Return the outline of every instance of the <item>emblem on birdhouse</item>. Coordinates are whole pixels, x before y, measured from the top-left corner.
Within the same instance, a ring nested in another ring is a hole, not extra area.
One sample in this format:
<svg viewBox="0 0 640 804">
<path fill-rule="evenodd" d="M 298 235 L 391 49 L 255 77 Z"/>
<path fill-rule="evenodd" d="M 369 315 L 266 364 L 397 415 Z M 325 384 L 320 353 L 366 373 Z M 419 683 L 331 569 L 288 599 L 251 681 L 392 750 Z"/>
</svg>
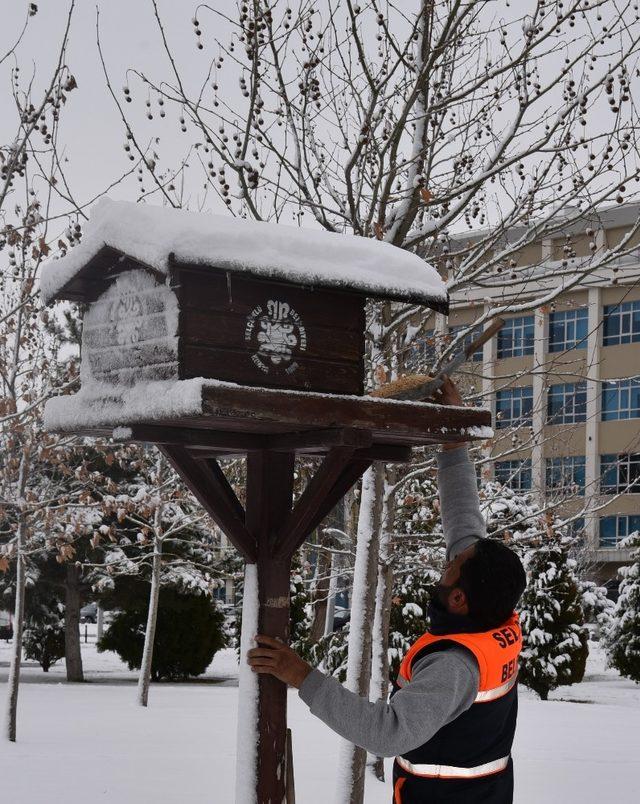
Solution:
<svg viewBox="0 0 640 804">
<path fill-rule="evenodd" d="M 247 317 L 245 329 L 245 341 L 251 344 L 255 350 L 251 358 L 257 367 L 266 374 L 276 371 L 283 371 L 291 376 L 299 366 L 294 356 L 305 352 L 307 347 L 307 336 L 305 327 L 300 316 L 286 301 L 269 299 L 265 306 L 257 305 Z"/>
</svg>

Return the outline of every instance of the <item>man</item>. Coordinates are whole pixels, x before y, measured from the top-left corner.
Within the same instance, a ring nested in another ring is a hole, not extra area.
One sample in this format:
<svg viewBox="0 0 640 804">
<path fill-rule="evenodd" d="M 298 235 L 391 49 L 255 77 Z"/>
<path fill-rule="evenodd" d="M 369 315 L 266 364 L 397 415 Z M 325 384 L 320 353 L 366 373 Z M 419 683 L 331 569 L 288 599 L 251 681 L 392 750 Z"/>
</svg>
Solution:
<svg viewBox="0 0 640 804">
<path fill-rule="evenodd" d="M 514 609 L 525 587 L 525 572 L 517 555 L 502 543 L 488 538 L 480 509 L 475 472 L 465 445 L 445 445 L 438 456 L 438 481 L 447 563 L 441 579 L 434 589 L 429 610 L 430 630 L 412 646 L 402 662 L 389 702 L 371 702 L 345 689 L 341 684 L 308 665 L 293 651 L 273 638 L 257 636 L 258 647 L 247 652 L 253 671 L 269 673 L 299 689 L 299 694 L 311 711 L 340 735 L 376 755 L 394 756 L 394 804 L 473 803 L 508 804 L 513 801 L 513 772 L 510 754 L 517 717 L 517 664 L 522 637 Z M 436 399 L 449 405 L 462 405 L 461 395 L 448 377 Z"/>
</svg>

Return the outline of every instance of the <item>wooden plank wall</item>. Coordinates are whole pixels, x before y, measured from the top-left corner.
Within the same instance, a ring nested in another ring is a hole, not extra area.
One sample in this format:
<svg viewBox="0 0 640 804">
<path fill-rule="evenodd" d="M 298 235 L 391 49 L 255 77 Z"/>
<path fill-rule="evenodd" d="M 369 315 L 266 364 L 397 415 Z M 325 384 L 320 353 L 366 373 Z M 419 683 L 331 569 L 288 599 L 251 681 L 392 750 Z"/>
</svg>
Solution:
<svg viewBox="0 0 640 804">
<path fill-rule="evenodd" d="M 208 377 L 249 385 L 349 394 L 362 394 L 364 375 L 364 298 L 350 292 L 304 287 L 229 273 L 209 267 L 177 266 L 174 273 L 174 281 L 180 304 L 180 361 L 182 378 Z M 284 310 L 282 321 L 290 334 L 292 346 L 280 357 L 276 349 L 270 351 L 269 328 L 275 320 L 275 340 L 283 335 L 277 316 Z M 262 333 L 266 348 L 257 340 L 258 333 Z"/>
</svg>

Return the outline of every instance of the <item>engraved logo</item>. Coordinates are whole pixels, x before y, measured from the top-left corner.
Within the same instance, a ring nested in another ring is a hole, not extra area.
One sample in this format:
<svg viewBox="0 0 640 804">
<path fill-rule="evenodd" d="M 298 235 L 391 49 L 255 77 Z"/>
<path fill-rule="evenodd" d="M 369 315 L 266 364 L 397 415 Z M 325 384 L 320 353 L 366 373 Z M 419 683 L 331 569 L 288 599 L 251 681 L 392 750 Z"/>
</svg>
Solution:
<svg viewBox="0 0 640 804">
<path fill-rule="evenodd" d="M 283 371 L 291 376 L 299 366 L 294 355 L 306 352 L 307 340 L 306 330 L 299 315 L 287 302 L 276 300 L 267 300 L 265 307 L 258 305 L 248 315 L 245 328 L 245 341 L 253 346 L 255 350 L 251 358 L 255 365 L 266 374 L 275 371 Z"/>
</svg>

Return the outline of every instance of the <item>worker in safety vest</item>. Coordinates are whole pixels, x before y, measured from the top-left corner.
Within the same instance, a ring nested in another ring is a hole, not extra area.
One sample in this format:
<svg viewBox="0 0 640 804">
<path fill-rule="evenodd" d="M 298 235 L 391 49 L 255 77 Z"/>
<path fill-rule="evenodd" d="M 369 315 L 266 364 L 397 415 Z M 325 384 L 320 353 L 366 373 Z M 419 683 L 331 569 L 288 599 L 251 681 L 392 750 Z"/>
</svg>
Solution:
<svg viewBox="0 0 640 804">
<path fill-rule="evenodd" d="M 369 702 L 311 666 L 289 648 L 270 637 L 257 636 L 258 647 L 248 651 L 248 660 L 254 671 L 269 673 L 295 687 L 313 714 L 346 739 L 378 756 L 394 756 L 393 804 L 454 804 L 510 804 L 513 800 L 513 768 L 510 754 L 516 726 L 518 657 L 521 649 L 521 630 L 514 609 L 525 587 L 525 573 L 518 556 L 502 542 L 487 538 L 480 509 L 475 472 L 465 445 L 444 446 L 438 457 L 438 478 L 441 513 L 448 561 L 439 583 L 434 587 L 429 608 L 429 631 L 419 638 L 404 657 L 389 701 Z M 461 405 L 462 401 L 454 383 L 447 378 L 436 399 L 444 404 Z"/>
</svg>

